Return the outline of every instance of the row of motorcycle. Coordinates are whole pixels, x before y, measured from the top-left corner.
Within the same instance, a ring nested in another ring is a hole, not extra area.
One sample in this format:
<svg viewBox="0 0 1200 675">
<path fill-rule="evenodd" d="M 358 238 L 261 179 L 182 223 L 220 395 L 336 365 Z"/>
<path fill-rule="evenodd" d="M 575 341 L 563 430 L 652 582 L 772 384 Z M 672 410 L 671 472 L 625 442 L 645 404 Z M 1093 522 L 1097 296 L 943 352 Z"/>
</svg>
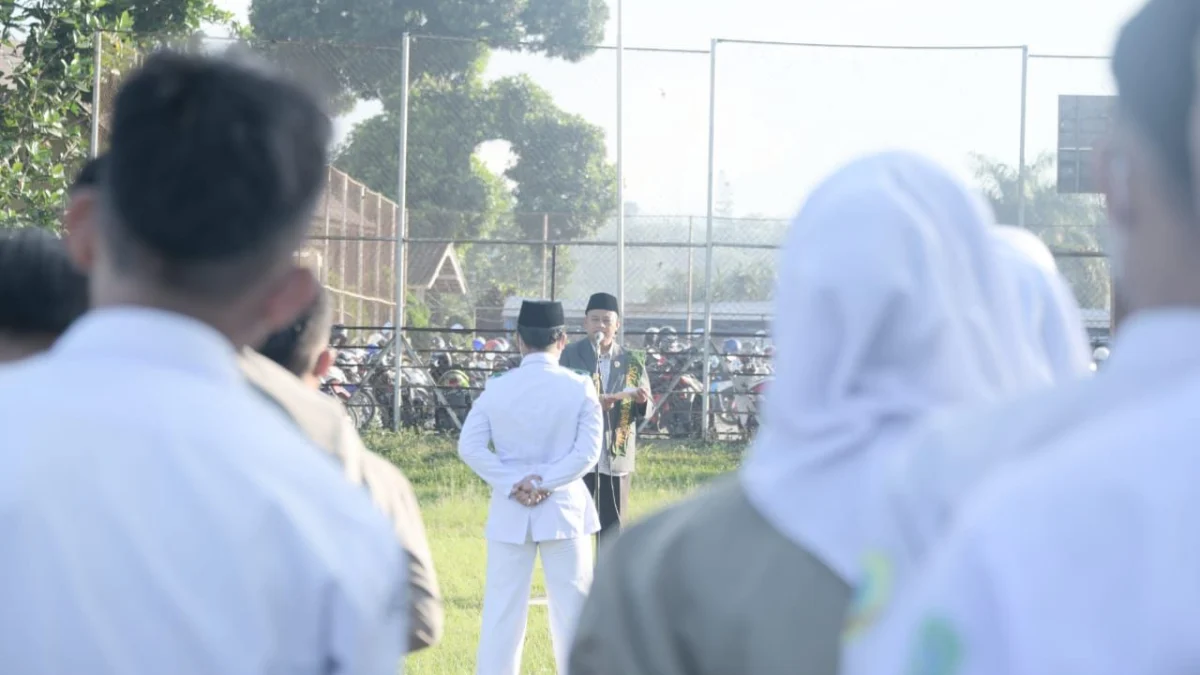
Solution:
<svg viewBox="0 0 1200 675">
<path fill-rule="evenodd" d="M 395 332 L 389 324 L 370 334 L 362 344 L 354 344 L 347 329 L 335 326 L 330 343 L 335 354 L 334 365 L 323 379 L 322 390 L 343 402 L 358 429 L 393 428 L 398 408 L 400 426 L 456 434 L 487 379 L 520 364 L 516 347 L 503 337 L 471 337 L 467 331 L 455 325 L 450 339 L 432 335 L 419 350 L 406 339 L 401 340 L 399 369 L 396 363 Z M 672 328 L 648 329 L 642 338 L 654 402 L 654 414 L 641 423 L 640 433 L 674 438 L 697 438 L 705 428 L 703 413 L 703 344 L 701 334 L 680 335 Z M 746 341 L 731 337 L 710 349 L 710 414 L 707 423 L 717 437 L 748 436 L 758 430 L 758 402 L 772 379 L 771 361 L 772 349 L 763 331 Z M 399 407 L 395 402 L 397 370 L 401 374 Z"/>
</svg>

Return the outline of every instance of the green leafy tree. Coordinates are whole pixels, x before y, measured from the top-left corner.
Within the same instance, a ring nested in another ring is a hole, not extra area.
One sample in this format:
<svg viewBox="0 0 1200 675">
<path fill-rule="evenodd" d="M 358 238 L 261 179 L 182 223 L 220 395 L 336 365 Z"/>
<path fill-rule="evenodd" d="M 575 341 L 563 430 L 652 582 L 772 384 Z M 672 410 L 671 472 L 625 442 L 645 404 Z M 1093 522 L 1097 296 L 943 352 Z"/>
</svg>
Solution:
<svg viewBox="0 0 1200 675">
<path fill-rule="evenodd" d="M 212 0 L 166 0 L 150 3 L 136 3 L 131 0 L 21 0 L 0 4 L 0 196 L 0 227 L 36 226 L 56 229 L 69 182 L 89 152 L 94 65 L 94 35 L 103 30 L 104 53 L 118 58 L 105 63 L 101 84 L 110 87 L 130 60 L 119 55 L 130 53 L 127 37 L 128 31 L 148 31 L 170 36 L 192 32 L 207 22 L 229 21 L 229 15 L 217 9 Z"/>
<path fill-rule="evenodd" d="M 251 24 L 257 38 L 274 41 L 327 42 L 343 45 L 399 45 L 403 34 L 439 36 L 458 40 L 418 40 L 413 43 L 411 73 L 413 80 L 425 75 L 448 79 L 465 77 L 488 51 L 486 44 L 503 44 L 510 48 L 571 60 L 583 59 L 602 38 L 609 11 L 604 3 L 590 0 L 500 0 L 485 2 L 474 0 L 252 0 L 250 11 Z M 360 98 L 382 98 L 394 88 L 398 59 L 380 58 L 377 50 L 346 48 L 314 53 L 305 71 L 324 79 L 332 89 L 347 89 Z"/>
<path fill-rule="evenodd" d="M 717 272 L 713 280 L 713 302 L 750 302 L 765 301 L 770 299 L 775 280 L 775 273 L 772 265 L 741 264 Z M 686 270 L 671 270 L 662 283 L 649 287 L 646 292 L 646 301 L 655 304 L 668 304 L 685 302 L 687 297 L 687 277 Z M 694 303 L 701 303 L 705 301 L 705 288 L 700 276 L 701 281 L 694 283 L 692 297 Z"/>
<path fill-rule="evenodd" d="M 334 160 L 337 166 L 378 192 L 395 198 L 401 101 L 398 45 L 406 32 L 411 34 L 406 197 L 411 237 L 542 239 L 546 213 L 550 216 L 551 239 L 585 238 L 601 225 L 614 208 L 615 170 L 606 160 L 602 129 L 558 108 L 546 91 L 523 75 L 486 82 L 484 74 L 491 46 L 576 61 L 590 54 L 601 39 L 609 13 L 606 4 L 589 0 L 505 0 L 483 3 L 472 0 L 367 0 L 366 4 L 344 0 L 252 0 L 250 17 L 256 38 L 292 42 L 264 46 L 319 87 L 336 109 L 347 110 L 355 100 L 379 100 L 384 112 L 356 126 Z M 541 290 L 541 247 L 476 245 L 458 247 L 470 272 L 469 286 L 476 300 L 507 293 L 533 294 Z M 515 160 L 500 176 L 488 169 L 476 153 L 488 141 L 506 141 Z M 567 270 L 566 253 L 560 249 L 558 271 Z M 314 40 L 333 43 L 314 47 L 293 42 Z"/>
<path fill-rule="evenodd" d="M 1070 283 L 1081 306 L 1085 308 L 1108 309 L 1110 302 L 1110 282 L 1107 260 L 1098 254 L 1102 251 L 1099 241 L 1100 226 L 1105 222 L 1105 210 L 1100 197 L 1092 195 L 1057 194 L 1054 154 L 1047 153 L 1039 156 L 1026 169 L 1025 202 L 1025 226 L 1040 236 L 1057 256 L 1058 267 Z M 982 156 L 974 156 L 975 174 L 991 204 L 1000 223 L 1014 225 L 1018 223 L 1019 181 L 1016 167 Z"/>
</svg>

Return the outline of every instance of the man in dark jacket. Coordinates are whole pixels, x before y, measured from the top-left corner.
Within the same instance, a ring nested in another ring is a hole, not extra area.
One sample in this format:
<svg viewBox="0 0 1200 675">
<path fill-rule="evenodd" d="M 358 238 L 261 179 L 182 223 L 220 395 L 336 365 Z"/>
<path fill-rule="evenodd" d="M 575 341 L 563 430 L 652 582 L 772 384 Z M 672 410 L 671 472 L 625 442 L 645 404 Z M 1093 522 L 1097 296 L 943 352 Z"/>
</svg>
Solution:
<svg viewBox="0 0 1200 675">
<path fill-rule="evenodd" d="M 596 468 L 584 478 L 597 504 L 602 528 L 599 536 L 601 540 L 618 533 L 627 510 L 632 474 L 635 469 L 637 423 L 650 414 L 651 393 L 644 351 L 624 349 L 615 339 L 621 324 L 618 301 L 612 294 L 596 293 L 589 298 L 584 325 L 588 336 L 567 346 L 560 357 L 560 365 L 588 375 L 595 381 L 605 410 L 604 448 Z"/>
</svg>

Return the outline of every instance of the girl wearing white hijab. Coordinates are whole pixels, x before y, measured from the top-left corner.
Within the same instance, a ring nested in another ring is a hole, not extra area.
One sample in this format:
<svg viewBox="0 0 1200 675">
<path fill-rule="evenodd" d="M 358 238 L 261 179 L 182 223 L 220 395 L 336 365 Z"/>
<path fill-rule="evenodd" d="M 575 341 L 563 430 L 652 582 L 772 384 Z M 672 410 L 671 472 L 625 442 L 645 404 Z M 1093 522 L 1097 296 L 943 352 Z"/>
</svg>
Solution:
<svg viewBox="0 0 1200 675">
<path fill-rule="evenodd" d="M 1000 241 L 1002 256 L 1010 262 L 1018 277 L 1022 310 L 1020 318 L 1027 330 L 1030 344 L 1040 351 L 1055 381 L 1077 378 L 1090 373 L 1091 355 L 1080 309 L 1066 280 L 1060 273 L 1050 251 L 1039 237 L 1026 229 L 1009 226 L 999 226 L 993 231 Z"/>
<path fill-rule="evenodd" d="M 863 160 L 840 172 L 814 194 L 793 226 L 785 246 L 777 296 L 775 380 L 765 403 L 766 423 L 740 475 L 750 502 L 785 536 L 809 550 L 848 583 L 855 581 L 864 545 L 866 497 L 877 484 L 883 462 L 926 415 L 1001 399 L 1049 382 L 1047 368 L 1022 329 L 1020 296 L 1010 270 L 999 254 L 991 219 L 981 201 L 939 167 L 912 155 L 888 154 Z"/>
<path fill-rule="evenodd" d="M 874 498 L 866 529 L 867 543 L 844 638 L 842 673 L 849 674 L 876 672 L 874 626 L 949 525 L 959 506 L 987 475 L 1020 455 L 990 450 L 987 441 L 1002 434 L 1002 427 L 1013 425 L 1009 408 L 987 405 L 969 413 L 931 415 L 911 441 L 888 458 L 882 485 Z M 1020 292 L 1022 311 L 1016 320 L 1025 343 L 1035 347 L 1059 384 L 1090 374 L 1087 340 L 1079 308 L 1045 244 L 1034 234 L 1018 228 L 1003 226 L 994 229 L 1001 260 L 1012 270 Z"/>
<path fill-rule="evenodd" d="M 1043 364 L 1020 334 L 1018 286 L 999 257 L 988 214 L 966 188 L 937 165 L 910 153 L 885 153 L 861 159 L 836 172 L 814 191 L 790 229 L 781 256 L 775 305 L 776 378 L 765 401 L 765 419 L 756 444 L 737 479 L 724 481 L 630 529 L 617 541 L 599 568 L 578 629 L 570 663 L 572 675 L 612 673 L 659 675 L 802 672 L 831 675 L 837 671 L 841 627 L 862 552 L 867 500 L 885 456 L 899 445 L 918 421 L 936 411 L 999 399 L 1049 379 Z"/>
</svg>

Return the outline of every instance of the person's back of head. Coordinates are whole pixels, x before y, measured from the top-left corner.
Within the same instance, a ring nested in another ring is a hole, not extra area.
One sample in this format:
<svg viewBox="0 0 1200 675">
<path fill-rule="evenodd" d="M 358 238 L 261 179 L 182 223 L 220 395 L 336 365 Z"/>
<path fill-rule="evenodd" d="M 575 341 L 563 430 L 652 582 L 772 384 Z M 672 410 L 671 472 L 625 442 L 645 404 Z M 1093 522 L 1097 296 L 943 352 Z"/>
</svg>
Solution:
<svg viewBox="0 0 1200 675">
<path fill-rule="evenodd" d="M 0 362 L 15 360 L 47 348 L 88 308 L 87 279 L 72 265 L 62 241 L 47 232 L 36 229 L 22 229 L 0 233 Z"/>
<path fill-rule="evenodd" d="M 97 188 L 106 163 L 106 155 L 99 155 L 88 160 L 76 175 L 74 180 L 68 190 L 69 193 L 74 194 L 84 190 Z"/>
<path fill-rule="evenodd" d="M 272 334 L 258 351 L 298 377 L 315 385 L 332 364 L 329 349 L 329 337 L 333 322 L 333 308 L 328 292 L 322 289 L 313 304 L 291 325 Z"/>
<path fill-rule="evenodd" d="M 152 56 L 120 88 L 113 108 L 111 142 L 100 176 L 99 236 L 93 275 L 95 304 L 149 305 L 194 316 L 216 327 L 237 344 L 255 344 L 290 322 L 311 303 L 317 286 L 310 272 L 295 264 L 292 256 L 307 230 L 325 178 L 331 122 L 314 99 L 294 84 L 256 64 L 221 58 L 164 52 Z"/>
<path fill-rule="evenodd" d="M 1110 249 L 1114 280 L 1130 311 L 1156 306 L 1200 304 L 1200 274 L 1194 260 L 1200 252 L 1200 231 L 1197 227 L 1193 178 L 1195 171 L 1189 152 L 1189 115 L 1196 83 L 1194 43 L 1200 24 L 1200 5 L 1192 0 L 1151 0 L 1123 27 L 1111 63 L 1118 90 L 1118 114 L 1111 139 L 1101 161 L 1101 174 L 1110 216 Z"/>
</svg>

